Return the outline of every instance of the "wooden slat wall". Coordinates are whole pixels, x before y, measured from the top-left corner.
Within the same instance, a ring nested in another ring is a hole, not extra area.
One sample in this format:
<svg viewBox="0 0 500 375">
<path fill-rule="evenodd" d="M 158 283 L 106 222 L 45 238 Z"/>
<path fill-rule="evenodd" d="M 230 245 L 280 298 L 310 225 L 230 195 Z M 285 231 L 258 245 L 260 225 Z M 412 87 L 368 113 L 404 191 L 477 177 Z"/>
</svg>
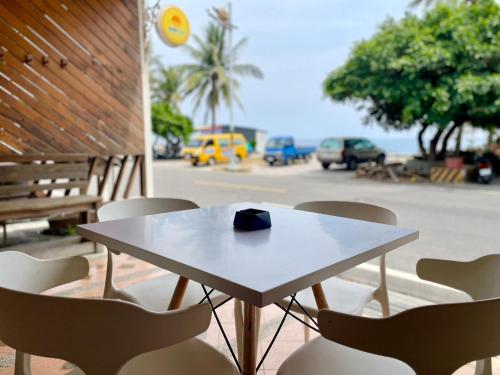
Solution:
<svg viewBox="0 0 500 375">
<path fill-rule="evenodd" d="M 23 153 L 84 153 L 92 156 L 139 155 L 144 153 L 144 146 L 138 9 L 137 0 L 0 0 L 0 154 Z"/>
</svg>

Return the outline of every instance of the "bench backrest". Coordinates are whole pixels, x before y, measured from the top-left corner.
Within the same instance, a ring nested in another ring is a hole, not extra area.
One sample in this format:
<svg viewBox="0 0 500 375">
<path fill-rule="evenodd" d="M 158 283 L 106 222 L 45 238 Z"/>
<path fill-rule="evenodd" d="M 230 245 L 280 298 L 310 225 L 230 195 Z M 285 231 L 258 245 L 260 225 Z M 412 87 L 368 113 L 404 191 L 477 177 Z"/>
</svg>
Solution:
<svg viewBox="0 0 500 375">
<path fill-rule="evenodd" d="M 34 197 L 51 196 L 55 190 L 60 190 L 64 192 L 64 195 L 68 195 L 76 189 L 79 194 L 85 194 L 88 186 L 90 164 L 88 156 L 84 154 L 47 154 L 45 155 L 0 155 L 0 200 L 12 199 L 22 197 Z"/>
</svg>

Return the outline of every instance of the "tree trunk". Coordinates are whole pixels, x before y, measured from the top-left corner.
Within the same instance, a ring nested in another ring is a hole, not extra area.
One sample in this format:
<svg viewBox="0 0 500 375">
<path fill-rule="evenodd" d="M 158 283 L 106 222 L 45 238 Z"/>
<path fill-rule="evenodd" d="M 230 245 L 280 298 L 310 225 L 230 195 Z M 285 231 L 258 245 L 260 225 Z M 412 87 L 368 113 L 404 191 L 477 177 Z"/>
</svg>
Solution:
<svg viewBox="0 0 500 375">
<path fill-rule="evenodd" d="M 437 159 L 437 153 L 436 151 L 439 140 L 444 130 L 445 129 L 438 129 L 436 133 L 430 142 L 429 151 L 429 160 L 433 161 Z"/>
<path fill-rule="evenodd" d="M 217 78 L 214 73 L 211 78 L 212 86 L 210 95 L 210 99 L 209 104 L 210 102 L 211 120 L 211 133 L 215 135 L 216 127 L 216 112 L 217 102 L 216 98 L 217 92 Z"/>
<path fill-rule="evenodd" d="M 424 132 L 425 132 L 429 125 L 427 124 L 423 124 L 421 129 L 418 134 L 418 144 L 421 155 L 424 161 L 428 159 L 428 155 L 424 144 L 423 137 Z"/>
<path fill-rule="evenodd" d="M 464 124 L 462 123 L 459 128 L 457 135 L 456 142 L 455 155 L 458 156 L 460 155 L 461 146 L 461 142 L 462 138 Z"/>
<path fill-rule="evenodd" d="M 440 153 L 440 157 L 444 159 L 445 158 L 447 154 L 448 142 L 452 135 L 459 126 L 461 126 L 462 125 L 458 123 L 454 123 L 451 128 L 449 128 L 445 135 L 443 139 L 442 145 Z"/>
<path fill-rule="evenodd" d="M 211 105 L 211 133 L 214 134 L 215 134 L 216 126 L 216 110 L 215 106 Z"/>
</svg>

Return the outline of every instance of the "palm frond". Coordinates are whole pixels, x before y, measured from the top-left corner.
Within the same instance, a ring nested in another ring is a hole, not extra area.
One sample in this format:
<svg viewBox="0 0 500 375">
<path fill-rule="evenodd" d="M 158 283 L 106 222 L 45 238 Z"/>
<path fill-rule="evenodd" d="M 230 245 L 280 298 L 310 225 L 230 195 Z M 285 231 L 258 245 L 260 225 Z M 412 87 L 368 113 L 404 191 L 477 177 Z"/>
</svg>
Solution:
<svg viewBox="0 0 500 375">
<path fill-rule="evenodd" d="M 248 38 L 240 39 L 230 50 L 226 44 L 225 29 L 216 23 L 210 22 L 204 30 L 202 36 L 193 35 L 193 44 L 184 48 L 194 62 L 187 64 L 183 64 L 184 74 L 183 95 L 193 97 L 194 113 L 205 103 L 205 120 L 210 111 L 216 111 L 222 101 L 227 106 L 232 105 L 233 101 L 237 103 L 239 107 L 243 108 L 240 100 L 236 93 L 240 85 L 234 76 L 263 78 L 263 73 L 258 67 L 252 64 L 237 64 L 238 54 L 242 47 L 247 44 Z M 230 72 L 229 65 L 234 65 Z"/>
<path fill-rule="evenodd" d="M 264 75 L 262 71 L 256 65 L 250 64 L 238 64 L 234 66 L 233 65 L 232 70 L 234 73 L 243 77 L 247 76 L 256 78 L 261 79 L 265 76 Z"/>
</svg>

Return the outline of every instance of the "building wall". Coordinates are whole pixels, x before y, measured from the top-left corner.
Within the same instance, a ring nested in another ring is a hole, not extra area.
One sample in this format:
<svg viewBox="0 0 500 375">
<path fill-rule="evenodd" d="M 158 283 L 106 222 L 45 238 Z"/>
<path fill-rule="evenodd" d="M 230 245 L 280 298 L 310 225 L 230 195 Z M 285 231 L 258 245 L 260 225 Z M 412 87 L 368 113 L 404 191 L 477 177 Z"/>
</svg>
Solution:
<svg viewBox="0 0 500 375">
<path fill-rule="evenodd" d="M 139 8 L 137 0 L 29 0 L 0 0 L 0 154 L 19 153 L 85 153 L 91 156 L 132 155 L 144 155 L 144 118 L 141 73 L 141 52 L 139 26 Z"/>
</svg>

